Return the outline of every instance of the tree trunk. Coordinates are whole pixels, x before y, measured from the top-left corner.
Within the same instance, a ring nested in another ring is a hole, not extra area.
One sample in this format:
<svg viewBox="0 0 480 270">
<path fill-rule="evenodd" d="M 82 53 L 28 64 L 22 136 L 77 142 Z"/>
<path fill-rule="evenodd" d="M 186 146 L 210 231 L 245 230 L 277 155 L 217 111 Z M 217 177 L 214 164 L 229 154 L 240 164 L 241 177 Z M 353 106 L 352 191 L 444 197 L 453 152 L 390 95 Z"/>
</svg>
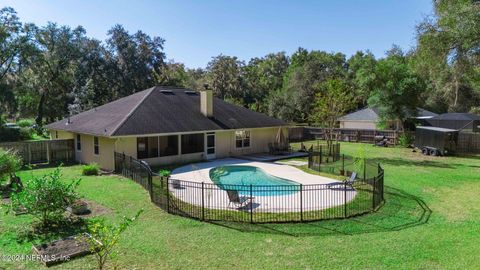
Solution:
<svg viewBox="0 0 480 270">
<path fill-rule="evenodd" d="M 37 109 L 37 116 L 35 120 L 38 126 L 43 126 L 43 120 L 45 100 L 46 98 L 45 92 L 41 94 L 40 100 Z"/>
</svg>

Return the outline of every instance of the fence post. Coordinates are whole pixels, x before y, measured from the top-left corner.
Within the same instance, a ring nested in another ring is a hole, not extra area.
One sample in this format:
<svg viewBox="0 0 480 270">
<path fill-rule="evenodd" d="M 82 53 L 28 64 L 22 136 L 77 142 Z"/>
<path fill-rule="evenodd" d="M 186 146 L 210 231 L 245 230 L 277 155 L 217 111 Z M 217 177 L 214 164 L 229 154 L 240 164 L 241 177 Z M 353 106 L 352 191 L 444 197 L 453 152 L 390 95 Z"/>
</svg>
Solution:
<svg viewBox="0 0 480 270">
<path fill-rule="evenodd" d="M 366 178 L 366 160 L 364 157 L 363 161 L 364 165 L 363 163 L 364 167 L 364 177 L 363 177 L 365 182 Z"/>
<path fill-rule="evenodd" d="M 202 197 L 202 220 L 205 220 L 205 207 L 204 203 L 205 205 L 204 196 L 204 182 L 201 183 Z"/>
<path fill-rule="evenodd" d="M 347 218 L 347 184 L 345 181 L 344 186 L 344 218 Z"/>
<path fill-rule="evenodd" d="M 372 200 L 372 210 L 375 210 L 376 206 L 376 202 L 375 198 L 376 194 L 376 178 L 374 175 L 373 180 L 373 188 L 372 195 L 373 193 Z"/>
<path fill-rule="evenodd" d="M 48 163 L 49 165 L 51 161 L 50 158 L 51 160 L 50 151 L 50 142 L 47 141 L 46 146 L 47 164 Z"/>
<path fill-rule="evenodd" d="M 303 223 L 303 184 L 300 184 L 300 219 Z"/>
<path fill-rule="evenodd" d="M 149 192 L 151 200 L 152 203 L 154 201 L 153 192 L 153 185 L 152 181 L 153 181 L 152 173 L 150 171 L 149 174 L 147 175 L 149 175 L 148 179 L 149 183 L 148 182 L 149 186 Z"/>
<path fill-rule="evenodd" d="M 251 199 L 250 202 L 250 223 L 253 223 L 253 203 Z M 250 198 L 254 197 L 253 196 L 253 187 L 251 183 L 250 185 Z"/>
<path fill-rule="evenodd" d="M 28 164 L 31 164 L 32 155 L 31 150 L 31 144 L 29 143 L 27 143 L 28 160 Z"/>
<path fill-rule="evenodd" d="M 170 213 L 170 202 L 169 187 L 169 179 L 171 178 L 167 177 L 166 189 L 167 195 L 167 212 Z"/>
</svg>

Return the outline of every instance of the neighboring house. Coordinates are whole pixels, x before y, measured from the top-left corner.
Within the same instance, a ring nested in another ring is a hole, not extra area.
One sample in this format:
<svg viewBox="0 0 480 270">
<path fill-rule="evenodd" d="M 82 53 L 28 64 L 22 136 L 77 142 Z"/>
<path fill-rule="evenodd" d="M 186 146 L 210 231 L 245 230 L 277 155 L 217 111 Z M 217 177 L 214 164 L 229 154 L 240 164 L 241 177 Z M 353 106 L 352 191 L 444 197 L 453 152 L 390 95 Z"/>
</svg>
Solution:
<svg viewBox="0 0 480 270">
<path fill-rule="evenodd" d="M 354 129 L 375 130 L 379 130 L 378 124 L 380 120 L 379 111 L 377 108 L 372 108 L 368 107 L 341 117 L 338 120 L 340 124 L 340 128 L 345 129 Z M 416 119 L 427 119 L 438 115 L 434 113 L 421 108 L 417 108 L 417 114 Z M 391 120 L 387 121 L 387 125 L 386 129 L 391 130 L 399 130 L 402 126 L 401 120 Z"/>
<path fill-rule="evenodd" d="M 467 131 L 480 132 L 480 116 L 475 114 L 467 113 L 445 113 L 434 117 L 427 120 L 428 125 L 436 127 Z"/>
<path fill-rule="evenodd" d="M 264 152 L 268 152 L 268 144 L 274 141 L 279 128 L 286 128 L 286 122 L 214 98 L 211 90 L 197 92 L 186 89 L 159 87 L 153 87 L 48 125 L 52 139 L 62 139 L 71 138 L 75 140 L 76 160 L 82 163 L 97 162 L 103 169 L 114 170 L 114 152 L 122 153 L 145 161 L 152 165 L 160 165 L 195 161 Z"/>
</svg>

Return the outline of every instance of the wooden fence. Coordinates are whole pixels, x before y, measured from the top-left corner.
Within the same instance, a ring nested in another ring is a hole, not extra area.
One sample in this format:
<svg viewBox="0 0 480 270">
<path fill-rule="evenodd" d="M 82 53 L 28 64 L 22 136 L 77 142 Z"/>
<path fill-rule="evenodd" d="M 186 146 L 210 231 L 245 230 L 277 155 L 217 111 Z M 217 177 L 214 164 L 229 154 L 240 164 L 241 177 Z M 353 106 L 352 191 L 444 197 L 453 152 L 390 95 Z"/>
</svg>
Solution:
<svg viewBox="0 0 480 270">
<path fill-rule="evenodd" d="M 64 162 L 72 162 L 75 160 L 74 143 L 74 139 L 67 139 L 65 140 L 52 140 L 38 141 L 18 142 L 0 143 L 0 148 L 6 149 L 10 149 L 16 151 L 23 160 L 25 164 L 53 163 Z"/>
<path fill-rule="evenodd" d="M 398 131 L 392 130 L 376 130 L 354 129 L 341 129 L 337 128 L 333 130 L 333 138 L 338 141 L 356 142 L 371 143 L 375 143 L 375 136 L 383 136 L 387 139 L 389 144 L 395 145 L 399 143 L 398 142 L 399 137 L 402 133 Z M 328 129 L 315 127 L 293 127 L 289 129 L 289 135 L 290 141 L 297 141 L 317 139 L 326 139 L 329 131 Z"/>
<path fill-rule="evenodd" d="M 460 132 L 459 135 L 458 140 L 457 151 L 461 153 L 480 153 L 480 133 L 464 132 Z"/>
<path fill-rule="evenodd" d="M 333 138 L 339 141 L 373 143 L 375 142 L 375 136 L 385 136 L 389 144 L 396 145 L 402 132 L 390 130 L 371 130 L 349 129 L 333 129 Z M 323 128 L 311 127 L 291 127 L 289 130 L 289 138 L 291 142 L 326 138 L 328 130 Z M 462 153 L 480 153 L 480 133 L 467 132 L 461 131 L 458 138 L 457 152 Z M 414 138 L 415 134 L 413 131 L 409 133 Z"/>
</svg>

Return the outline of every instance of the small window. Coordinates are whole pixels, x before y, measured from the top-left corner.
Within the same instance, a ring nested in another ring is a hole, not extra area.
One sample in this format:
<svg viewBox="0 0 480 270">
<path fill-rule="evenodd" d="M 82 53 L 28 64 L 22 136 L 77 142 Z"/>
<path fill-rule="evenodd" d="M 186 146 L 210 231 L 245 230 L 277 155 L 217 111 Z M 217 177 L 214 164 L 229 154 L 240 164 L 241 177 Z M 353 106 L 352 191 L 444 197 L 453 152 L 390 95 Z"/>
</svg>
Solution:
<svg viewBox="0 0 480 270">
<path fill-rule="evenodd" d="M 76 136 L 76 147 L 77 151 L 81 151 L 82 147 L 81 142 L 81 136 L 82 135 L 78 134 Z"/>
<path fill-rule="evenodd" d="M 99 139 L 98 137 L 94 137 L 94 153 L 95 155 L 99 155 Z"/>
<path fill-rule="evenodd" d="M 236 143 L 235 141 L 236 147 L 237 148 L 245 148 L 250 147 L 250 131 L 246 130 L 235 131 L 235 135 Z"/>
<path fill-rule="evenodd" d="M 55 131 L 55 138 L 58 139 L 58 131 Z"/>
</svg>

